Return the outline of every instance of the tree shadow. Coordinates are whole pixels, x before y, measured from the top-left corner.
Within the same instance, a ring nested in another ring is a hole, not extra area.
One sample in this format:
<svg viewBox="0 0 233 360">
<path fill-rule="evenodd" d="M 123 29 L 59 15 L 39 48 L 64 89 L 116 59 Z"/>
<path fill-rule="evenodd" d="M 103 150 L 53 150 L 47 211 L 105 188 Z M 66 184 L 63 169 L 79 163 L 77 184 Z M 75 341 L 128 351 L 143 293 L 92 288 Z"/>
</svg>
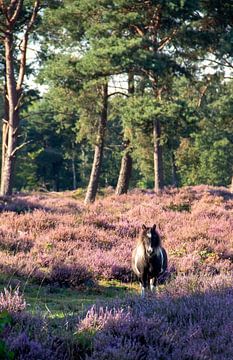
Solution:
<svg viewBox="0 0 233 360">
<path fill-rule="evenodd" d="M 210 189 L 207 191 L 211 194 L 215 196 L 219 196 L 223 197 L 223 199 L 227 201 L 228 200 L 232 200 L 233 198 L 233 193 L 226 189 Z"/>
<path fill-rule="evenodd" d="M 42 209 L 46 211 L 51 211 L 51 209 L 47 207 L 45 207 L 35 203 L 36 202 L 29 201 L 20 196 L 1 196 L 0 199 L 0 213 L 3 212 L 13 212 L 18 214 L 22 214 L 30 212 L 32 212 L 36 210 Z"/>
</svg>

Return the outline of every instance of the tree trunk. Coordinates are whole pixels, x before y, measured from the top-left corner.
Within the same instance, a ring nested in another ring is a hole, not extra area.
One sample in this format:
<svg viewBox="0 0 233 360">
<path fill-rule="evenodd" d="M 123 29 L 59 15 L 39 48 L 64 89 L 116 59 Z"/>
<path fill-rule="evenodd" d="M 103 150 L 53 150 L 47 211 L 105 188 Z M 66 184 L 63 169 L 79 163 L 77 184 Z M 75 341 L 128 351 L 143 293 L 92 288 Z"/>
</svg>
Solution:
<svg viewBox="0 0 233 360">
<path fill-rule="evenodd" d="M 116 189 L 115 194 L 118 195 L 126 194 L 128 192 L 130 179 L 131 177 L 132 169 L 132 165 L 133 159 L 132 161 L 130 142 L 126 135 L 127 131 L 127 129 L 125 129 L 124 136 L 124 148 L 125 148 L 123 156 L 121 162 L 120 172 L 119 175 Z M 134 76 L 133 72 L 130 71 L 128 75 L 128 94 L 133 96 L 134 92 Z"/>
<path fill-rule="evenodd" d="M 85 204 L 91 203 L 95 201 L 96 196 L 98 187 L 101 168 L 103 156 L 104 141 L 107 122 L 107 118 L 108 96 L 108 86 L 106 83 L 103 87 L 103 105 L 102 112 L 100 118 L 99 123 L 95 148 L 93 164 L 88 187 L 85 199 Z"/>
<path fill-rule="evenodd" d="M 172 158 L 172 186 L 177 187 L 178 185 L 177 169 L 175 161 L 175 157 L 173 151 L 171 156 Z"/>
<path fill-rule="evenodd" d="M 230 189 L 230 190 L 233 194 L 233 175 L 232 177 Z"/>
<path fill-rule="evenodd" d="M 120 172 L 116 189 L 116 195 L 120 195 L 128 193 L 127 192 L 129 187 L 129 183 L 131 175 L 132 169 L 132 158 L 130 154 L 130 150 L 126 149 L 121 161 L 121 165 Z"/>
<path fill-rule="evenodd" d="M 154 152 L 154 190 L 155 192 L 159 192 L 164 186 L 163 170 L 163 166 L 162 149 L 160 142 L 161 132 L 161 127 L 160 122 L 158 119 L 153 121 L 153 132 Z"/>
<path fill-rule="evenodd" d="M 25 74 L 26 64 L 26 54 L 29 35 L 35 22 L 38 12 L 40 9 L 40 0 L 35 0 L 31 16 L 27 19 L 23 19 L 22 14 L 23 0 L 11 0 L 7 6 L 4 2 L 0 0 L 0 10 L 2 18 L 1 25 L 4 30 L 1 35 L 2 40 L 4 40 L 5 58 L 5 117 L 3 122 L 2 157 L 1 180 L 1 195 L 11 195 L 12 193 L 14 172 L 16 152 L 26 144 L 17 145 L 19 127 L 19 110 L 22 91 L 22 87 Z M 18 67 L 18 53 L 15 52 L 16 45 L 14 42 L 14 38 L 18 43 L 20 58 Z M 20 17 L 21 29 L 18 34 L 18 32 L 16 24 L 18 21 Z M 18 41 L 19 33 L 23 35 L 21 41 Z M 16 75 L 14 71 L 18 74 L 16 82 Z"/>
<path fill-rule="evenodd" d="M 4 98 L 4 116 L 2 126 L 2 158 L 1 175 L 1 179 L 3 179 L 4 167 L 4 166 L 6 155 L 7 142 L 8 134 L 9 122 L 7 121 L 8 117 L 9 109 L 8 111 L 8 106 L 6 85 L 6 79 L 5 79 Z M 5 78 L 6 76 L 6 69 L 5 71 Z"/>
<path fill-rule="evenodd" d="M 2 153 L 1 190 L 1 195 L 12 195 L 13 178 L 14 174 L 15 156 L 17 145 L 18 129 L 19 125 L 18 102 L 19 98 L 18 93 L 16 86 L 14 71 L 14 63 L 12 50 L 13 48 L 13 44 L 12 35 L 5 36 L 4 46 L 5 44 L 6 66 L 6 83 L 7 105 L 5 105 L 5 109 L 7 109 L 3 125 Z"/>
<path fill-rule="evenodd" d="M 76 190 L 77 186 L 77 178 L 76 174 L 75 159 L 75 153 L 73 150 L 72 157 L 72 168 L 73 184 L 73 190 Z"/>
</svg>

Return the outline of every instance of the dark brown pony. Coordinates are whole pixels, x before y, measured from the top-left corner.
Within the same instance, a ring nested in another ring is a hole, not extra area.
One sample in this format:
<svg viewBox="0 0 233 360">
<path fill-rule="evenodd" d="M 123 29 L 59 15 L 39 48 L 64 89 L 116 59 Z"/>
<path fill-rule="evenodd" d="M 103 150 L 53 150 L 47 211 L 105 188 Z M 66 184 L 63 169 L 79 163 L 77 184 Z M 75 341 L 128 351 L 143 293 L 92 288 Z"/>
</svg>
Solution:
<svg viewBox="0 0 233 360">
<path fill-rule="evenodd" d="M 134 272 L 139 280 L 141 287 L 141 294 L 143 297 L 147 288 L 153 291 L 157 283 L 157 278 L 161 275 L 166 271 L 168 262 L 166 250 L 161 246 L 161 240 L 159 235 L 156 229 L 156 225 L 150 228 L 143 225 L 140 234 L 139 238 L 137 240 L 136 246 L 132 254 L 132 268 Z"/>
</svg>

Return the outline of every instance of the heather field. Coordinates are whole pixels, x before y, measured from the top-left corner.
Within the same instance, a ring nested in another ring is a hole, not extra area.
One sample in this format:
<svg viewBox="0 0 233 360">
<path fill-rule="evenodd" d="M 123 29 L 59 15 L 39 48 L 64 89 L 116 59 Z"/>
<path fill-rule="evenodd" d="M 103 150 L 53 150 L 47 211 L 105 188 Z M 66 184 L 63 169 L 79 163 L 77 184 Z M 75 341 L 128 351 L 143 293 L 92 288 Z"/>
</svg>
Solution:
<svg viewBox="0 0 233 360">
<path fill-rule="evenodd" d="M 74 192 L 20 195 L 0 199 L 0 284 L 2 291 L 0 297 L 0 309 L 8 311 L 2 313 L 1 324 L 2 350 L 7 358 L 38 360 L 48 359 L 131 360 L 147 359 L 174 360 L 233 359 L 233 290 L 232 285 L 233 263 L 233 195 L 225 188 L 199 186 L 165 190 L 159 196 L 149 191 L 135 190 L 119 197 L 112 194 L 110 189 L 92 205 L 84 206 L 82 196 Z M 143 300 L 139 295 L 139 288 L 132 275 L 130 263 L 132 249 L 142 223 L 149 225 L 156 223 L 169 256 L 169 269 L 166 279 L 162 279 L 156 294 L 150 294 Z"/>
</svg>

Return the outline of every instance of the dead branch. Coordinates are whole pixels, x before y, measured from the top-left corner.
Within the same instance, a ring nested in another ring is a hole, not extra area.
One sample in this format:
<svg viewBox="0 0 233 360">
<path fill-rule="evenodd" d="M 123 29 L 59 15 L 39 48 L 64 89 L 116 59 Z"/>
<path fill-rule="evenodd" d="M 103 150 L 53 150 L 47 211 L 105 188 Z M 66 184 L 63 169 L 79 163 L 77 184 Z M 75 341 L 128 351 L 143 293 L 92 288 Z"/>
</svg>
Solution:
<svg viewBox="0 0 233 360">
<path fill-rule="evenodd" d="M 174 29 L 170 35 L 166 37 L 162 40 L 161 41 L 159 44 L 158 49 L 158 51 L 161 51 L 167 44 L 171 42 L 178 32 L 178 28 L 176 29 Z"/>
<path fill-rule="evenodd" d="M 14 149 L 10 155 L 10 157 L 14 157 L 14 156 L 16 153 L 17 152 L 21 149 L 28 144 L 32 142 L 32 140 L 25 142 L 20 145 Z"/>
<path fill-rule="evenodd" d="M 16 111 L 20 108 L 20 104 L 23 98 L 24 94 L 22 93 L 21 93 L 17 102 L 17 105 L 15 107 L 15 111 Z"/>
</svg>

